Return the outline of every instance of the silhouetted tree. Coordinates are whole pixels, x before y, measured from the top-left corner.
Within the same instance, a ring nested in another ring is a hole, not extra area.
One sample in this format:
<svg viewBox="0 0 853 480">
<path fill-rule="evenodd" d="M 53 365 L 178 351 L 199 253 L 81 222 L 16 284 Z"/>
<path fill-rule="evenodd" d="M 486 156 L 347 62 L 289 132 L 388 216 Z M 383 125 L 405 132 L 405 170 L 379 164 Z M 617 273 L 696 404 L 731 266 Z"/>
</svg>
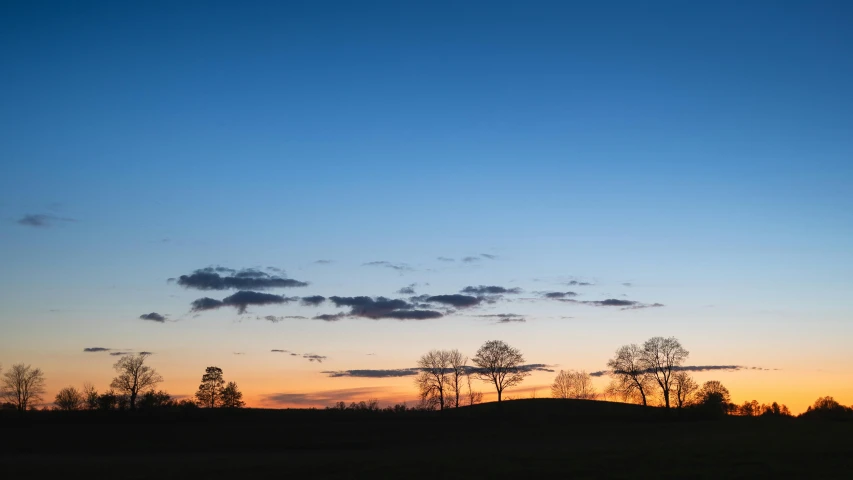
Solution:
<svg viewBox="0 0 853 480">
<path fill-rule="evenodd" d="M 561 370 L 556 377 L 551 387 L 552 398 L 573 399 L 592 399 L 596 398 L 596 394 L 591 377 L 587 372 L 570 370 L 566 371 Z"/>
<path fill-rule="evenodd" d="M 222 399 L 221 406 L 224 408 L 239 408 L 244 406 L 245 404 L 242 399 L 243 395 L 239 390 L 235 382 L 229 382 L 222 391 Z"/>
<path fill-rule="evenodd" d="M 170 395 L 164 391 L 156 391 L 150 390 L 141 395 L 138 400 L 138 407 L 142 410 L 146 410 L 170 407 L 174 405 Z"/>
<path fill-rule="evenodd" d="M 477 352 L 472 362 L 478 367 L 476 373 L 481 380 L 493 383 L 496 389 L 499 403 L 501 402 L 503 389 L 520 384 L 529 373 L 520 369 L 524 362 L 524 357 L 520 351 L 499 340 L 493 340 L 485 343 Z"/>
<path fill-rule="evenodd" d="M 648 390 L 653 379 L 651 375 L 643 361 L 643 349 L 634 343 L 620 347 L 613 358 L 607 361 L 607 365 L 610 370 L 610 374 L 613 380 L 608 388 L 609 393 L 619 396 L 626 400 L 639 396 L 641 401 L 644 406 L 648 404 L 647 399 Z"/>
<path fill-rule="evenodd" d="M 483 395 L 482 392 L 477 391 L 473 390 L 472 381 L 472 375 L 474 374 L 473 369 L 467 368 L 465 372 L 465 377 L 467 388 L 467 403 L 469 406 L 481 403 Z"/>
<path fill-rule="evenodd" d="M 115 410 L 119 408 L 119 396 L 111 389 L 106 392 L 98 396 L 97 402 L 99 410 L 109 411 L 110 410 Z"/>
<path fill-rule="evenodd" d="M 723 386 L 721 382 L 717 381 L 708 381 L 703 384 L 702 388 L 700 388 L 696 395 L 697 401 L 697 406 L 708 412 L 716 414 L 726 414 L 730 409 L 730 394 L 727 388 Z"/>
<path fill-rule="evenodd" d="M 38 368 L 33 368 L 29 365 L 20 364 L 15 364 L 6 372 L 2 374 L 2 380 L 0 380 L 0 395 L 15 406 L 18 411 L 23 412 L 31 408 L 34 403 L 42 400 L 42 396 L 45 392 L 45 387 L 46 383 L 43 372 Z"/>
<path fill-rule="evenodd" d="M 69 386 L 60 390 L 55 397 L 54 402 L 60 410 L 69 411 L 78 410 L 83 407 L 85 399 L 84 395 L 73 386 Z"/>
<path fill-rule="evenodd" d="M 677 408 L 682 408 L 690 404 L 693 396 L 699 387 L 698 385 L 686 371 L 678 371 L 672 375 L 672 386 Z"/>
<path fill-rule="evenodd" d="M 135 355 L 127 355 L 122 357 L 114 366 L 118 374 L 111 382 L 111 388 L 115 389 L 119 392 L 127 395 L 129 406 L 131 410 L 135 410 L 137 396 L 142 393 L 152 390 L 163 381 L 162 377 L 151 367 L 144 364 L 145 360 L 149 354 L 145 353 L 140 353 Z"/>
<path fill-rule="evenodd" d="M 742 405 L 737 408 L 737 414 L 741 416 L 758 416 L 761 414 L 760 405 L 756 399 L 751 401 L 745 401 Z"/>
<path fill-rule="evenodd" d="M 813 405 L 807 408 L 806 412 L 802 413 L 799 417 L 810 419 L 833 420 L 844 420 L 853 419 L 853 409 L 843 406 L 831 396 L 825 396 L 817 399 Z"/>
<path fill-rule="evenodd" d="M 98 410 L 98 393 L 94 386 L 90 382 L 85 382 L 83 388 L 82 394 L 84 398 L 84 407 L 88 410 Z"/>
<path fill-rule="evenodd" d="M 445 405 L 445 391 L 448 385 L 448 377 L 450 365 L 449 358 L 449 352 L 442 350 L 432 350 L 421 356 L 417 363 L 419 371 L 415 381 L 422 399 L 429 403 L 429 399 L 435 399 L 440 410 L 443 410 Z"/>
<path fill-rule="evenodd" d="M 450 400 L 455 409 L 460 406 L 465 375 L 466 375 L 468 358 L 456 349 L 447 351 L 449 371 L 447 375 L 447 381 L 449 388 Z"/>
<path fill-rule="evenodd" d="M 780 416 L 784 417 L 787 416 L 791 416 L 790 411 L 787 406 L 778 404 L 777 402 L 774 402 L 770 405 L 762 405 L 760 416 Z"/>
<path fill-rule="evenodd" d="M 678 340 L 674 337 L 653 337 L 643 344 L 640 364 L 644 370 L 652 376 L 660 388 L 666 409 L 670 409 L 670 396 L 672 376 L 677 367 L 681 366 L 690 353 L 683 348 Z"/>
<path fill-rule="evenodd" d="M 223 377 L 222 369 L 214 366 L 206 367 L 206 371 L 202 378 L 202 381 L 195 396 L 200 406 L 211 408 L 217 407 L 221 405 L 222 393 L 225 383 Z"/>
</svg>

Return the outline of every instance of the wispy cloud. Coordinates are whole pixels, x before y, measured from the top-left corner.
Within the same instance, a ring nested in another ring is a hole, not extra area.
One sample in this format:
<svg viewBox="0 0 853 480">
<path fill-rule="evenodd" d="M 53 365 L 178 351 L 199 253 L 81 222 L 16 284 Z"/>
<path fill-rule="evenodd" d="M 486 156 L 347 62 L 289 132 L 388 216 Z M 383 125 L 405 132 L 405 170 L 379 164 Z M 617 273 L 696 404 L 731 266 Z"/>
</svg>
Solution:
<svg viewBox="0 0 853 480">
<path fill-rule="evenodd" d="M 479 286 L 468 286 L 461 290 L 461 293 L 476 295 L 486 295 L 509 294 L 518 294 L 523 292 L 519 287 L 507 288 L 499 286 L 487 286 L 481 285 Z"/>
<path fill-rule="evenodd" d="M 749 370 L 768 371 L 775 370 L 759 367 L 754 367 L 735 365 L 701 365 L 697 366 L 681 366 L 673 367 L 673 370 L 680 371 L 696 372 L 713 371 L 734 371 Z M 590 376 L 595 377 L 601 377 L 610 374 L 610 370 L 601 370 L 590 373 Z"/>
<path fill-rule="evenodd" d="M 382 260 L 380 261 L 375 261 L 364 263 L 363 266 L 374 266 L 383 267 L 391 269 L 402 272 L 407 271 L 413 271 L 414 269 L 408 265 L 404 263 L 395 263 L 387 261 Z"/>
<path fill-rule="evenodd" d="M 391 390 L 389 387 L 362 387 L 356 388 L 329 390 L 306 393 L 274 393 L 262 395 L 262 400 L 263 404 L 281 406 L 294 405 L 306 407 L 315 406 L 319 407 L 328 406 L 341 401 L 347 402 L 356 401 L 360 401 L 381 396 Z"/>
<path fill-rule="evenodd" d="M 40 228 L 45 228 L 53 226 L 61 222 L 76 222 L 76 219 L 69 218 L 48 214 L 26 214 L 16 221 L 18 224 L 24 226 Z"/>
</svg>

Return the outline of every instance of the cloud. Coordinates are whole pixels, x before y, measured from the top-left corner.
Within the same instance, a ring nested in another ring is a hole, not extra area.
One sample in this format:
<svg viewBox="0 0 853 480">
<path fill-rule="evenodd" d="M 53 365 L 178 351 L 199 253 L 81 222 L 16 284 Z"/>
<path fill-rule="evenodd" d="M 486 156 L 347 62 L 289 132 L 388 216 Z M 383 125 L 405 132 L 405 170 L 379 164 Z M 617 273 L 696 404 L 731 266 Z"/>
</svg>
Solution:
<svg viewBox="0 0 853 480">
<path fill-rule="evenodd" d="M 191 275 L 181 275 L 177 280 L 178 285 L 199 290 L 226 290 L 230 289 L 251 290 L 263 290 L 275 288 L 282 288 L 305 287 L 309 283 L 273 275 L 254 269 L 245 269 L 237 271 L 223 267 L 208 267 L 196 270 Z M 226 276 L 221 276 L 220 273 L 226 273 Z"/>
<path fill-rule="evenodd" d="M 437 295 L 426 298 L 426 301 L 434 303 L 438 303 L 450 305 L 457 308 L 466 308 L 475 306 L 481 303 L 482 299 L 477 297 L 457 294 L 453 294 L 449 295 Z"/>
<path fill-rule="evenodd" d="M 520 317 L 506 317 L 508 318 L 503 318 L 498 320 L 496 323 L 500 324 L 517 323 L 525 323 L 527 319 Z"/>
<path fill-rule="evenodd" d="M 291 353 L 287 350 L 279 349 L 272 349 L 271 352 L 278 353 Z"/>
<path fill-rule="evenodd" d="M 417 285 L 417 283 L 413 283 L 405 287 L 400 288 L 396 293 L 401 294 L 409 294 L 413 295 L 417 292 L 415 292 L 415 288 Z"/>
<path fill-rule="evenodd" d="M 525 323 L 526 319 L 524 315 L 522 315 L 511 313 L 504 313 L 500 314 L 493 314 L 475 315 L 475 317 L 483 318 L 487 318 L 494 319 L 496 324 L 521 323 Z"/>
<path fill-rule="evenodd" d="M 626 282 L 621 284 L 624 286 L 627 287 L 632 287 L 633 285 L 633 284 L 629 282 Z"/>
<path fill-rule="evenodd" d="M 348 377 L 367 378 L 383 378 L 404 377 L 416 375 L 420 369 L 416 367 L 408 368 L 386 369 L 365 369 L 326 371 L 321 372 L 332 378 Z M 553 372 L 553 366 L 544 364 L 528 364 L 519 366 L 520 371 L 530 372 L 534 371 Z M 479 369 L 473 366 L 466 366 L 466 371 L 470 373 L 476 373 Z"/>
<path fill-rule="evenodd" d="M 401 369 L 373 370 L 352 370 L 330 371 L 326 371 L 320 372 L 332 378 L 345 377 L 372 378 L 384 378 L 403 377 L 416 375 L 418 372 L 418 368 L 405 368 Z"/>
<path fill-rule="evenodd" d="M 379 266 L 392 269 L 399 271 L 411 271 L 414 269 L 406 264 L 402 263 L 394 263 L 387 261 L 373 261 L 362 264 L 365 266 Z"/>
<path fill-rule="evenodd" d="M 481 253 L 480 256 L 487 259 L 494 260 L 498 258 L 496 255 Z"/>
<path fill-rule="evenodd" d="M 423 320 L 440 318 L 444 315 L 441 312 L 428 310 L 399 310 L 395 311 L 389 312 L 385 318 L 391 318 L 401 320 Z"/>
<path fill-rule="evenodd" d="M 305 306 L 317 306 L 324 302 L 326 299 L 325 297 L 318 295 L 312 296 L 301 297 L 301 304 Z"/>
<path fill-rule="evenodd" d="M 312 263 L 316 264 L 320 264 L 322 265 L 334 263 L 332 262 L 334 261 L 330 260 L 320 259 L 322 260 L 317 260 Z"/>
<path fill-rule="evenodd" d="M 612 298 L 601 300 L 580 301 L 565 297 L 575 293 L 573 292 L 550 292 L 544 293 L 544 297 L 568 303 L 580 304 L 601 307 L 623 307 L 619 310 L 634 310 L 639 309 L 665 307 L 660 303 L 648 304 L 636 301 Z"/>
<path fill-rule="evenodd" d="M 374 319 L 388 318 L 402 320 L 420 320 L 438 318 L 444 316 L 440 312 L 429 310 L 415 310 L 413 305 L 401 299 L 391 299 L 384 297 L 376 297 L 374 298 L 365 296 L 353 297 L 345 297 L 333 296 L 328 298 L 338 307 L 351 307 L 348 315 Z"/>
<path fill-rule="evenodd" d="M 322 314 L 311 317 L 316 320 L 321 320 L 329 322 L 336 321 L 346 318 L 349 315 L 343 312 L 340 312 L 336 314 Z"/>
<path fill-rule="evenodd" d="M 542 364 L 530 364 L 526 365 L 519 366 L 519 370 L 526 372 L 538 371 L 551 373 L 555 372 L 552 365 Z"/>
<path fill-rule="evenodd" d="M 284 274 L 285 272 L 285 270 L 274 266 L 267 266 L 266 268 L 267 270 L 275 272 L 279 274 Z"/>
<path fill-rule="evenodd" d="M 476 295 L 513 294 L 517 294 L 523 291 L 519 288 L 508 288 L 497 286 L 487 286 L 482 285 L 478 286 L 468 286 L 461 290 L 461 293 Z"/>
<path fill-rule="evenodd" d="M 233 352 L 234 355 L 245 355 L 245 352 Z"/>
<path fill-rule="evenodd" d="M 281 304 L 299 300 L 299 297 L 286 297 L 278 295 L 249 291 L 240 291 L 220 301 L 206 297 L 192 301 L 192 311 L 199 311 L 215 309 L 227 306 L 232 306 L 237 308 L 240 314 L 244 313 L 249 305 L 258 305 Z"/>
<path fill-rule="evenodd" d="M 673 367 L 673 370 L 678 371 L 698 372 L 711 371 L 733 371 L 750 370 L 769 371 L 774 369 L 770 369 L 759 367 L 753 367 L 737 365 L 700 365 L 698 366 L 681 366 Z M 610 370 L 601 370 L 590 373 L 590 376 L 595 377 L 605 376 L 610 374 Z"/>
<path fill-rule="evenodd" d="M 140 314 L 139 319 L 157 322 L 164 323 L 166 320 L 165 316 L 155 312 L 150 313 L 141 315 Z"/>
<path fill-rule="evenodd" d="M 636 304 L 620 309 L 623 310 L 631 310 L 647 308 L 653 308 L 664 307 L 664 305 L 660 303 L 648 304 L 634 303 Z"/>
<path fill-rule="evenodd" d="M 437 257 L 437 260 L 444 262 L 455 262 L 455 259 L 447 257 Z"/>
<path fill-rule="evenodd" d="M 312 354 L 304 354 L 301 358 L 307 359 L 311 362 L 314 362 L 321 363 L 328 358 L 327 357 L 322 355 Z"/>
<path fill-rule="evenodd" d="M 78 221 L 74 219 L 61 217 L 49 214 L 27 214 L 16 221 L 20 225 L 39 228 L 45 228 L 53 226 L 58 222 L 74 222 Z"/>
<path fill-rule="evenodd" d="M 478 262 L 482 259 L 479 257 L 471 256 L 467 256 L 463 258 L 462 257 L 462 262 L 467 263 L 473 263 Z"/>
<path fill-rule="evenodd" d="M 570 292 L 540 292 L 545 298 L 554 299 L 560 299 L 568 297 L 572 297 L 577 296 L 577 293 L 569 291 Z"/>
<path fill-rule="evenodd" d="M 276 323 L 280 322 L 285 319 L 307 319 L 307 317 L 298 315 L 278 316 L 268 315 L 262 318 L 275 324 Z M 256 319 L 261 319 L 261 317 L 257 316 Z"/>
<path fill-rule="evenodd" d="M 328 406 L 341 401 L 347 402 L 354 401 L 359 401 L 380 396 L 381 394 L 389 391 L 389 387 L 361 387 L 355 388 L 320 391 L 308 393 L 275 393 L 262 395 L 262 402 L 266 404 L 283 405 L 296 405 L 304 407 L 317 406 L 321 407 Z"/>
<path fill-rule="evenodd" d="M 592 286 L 595 284 L 588 282 L 582 282 L 574 280 L 566 282 L 562 283 L 569 286 Z"/>
<path fill-rule="evenodd" d="M 100 347 L 87 347 L 82 351 L 87 352 L 108 352 L 114 349 L 109 348 L 101 347 Z"/>
</svg>

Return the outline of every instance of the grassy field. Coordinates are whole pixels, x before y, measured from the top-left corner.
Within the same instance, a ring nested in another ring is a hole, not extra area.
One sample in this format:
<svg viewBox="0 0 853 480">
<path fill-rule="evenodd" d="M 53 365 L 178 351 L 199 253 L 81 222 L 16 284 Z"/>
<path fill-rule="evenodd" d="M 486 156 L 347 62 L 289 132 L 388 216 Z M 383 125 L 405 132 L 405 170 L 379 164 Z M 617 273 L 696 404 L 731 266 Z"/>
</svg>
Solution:
<svg viewBox="0 0 853 480">
<path fill-rule="evenodd" d="M 386 413 L 292 410 L 203 411 L 141 415 L 107 415 L 100 412 L 75 412 L 74 416 L 40 412 L 24 422 L 0 422 L 0 461 L 5 478 L 54 478 L 74 472 L 89 478 L 281 478 L 295 476 L 310 478 L 527 478 L 543 475 L 561 478 L 853 478 L 853 422 L 812 422 L 787 418 L 726 418 L 718 420 L 694 420 L 665 415 L 661 410 L 612 403 L 538 399 L 489 404 L 443 412 Z"/>
</svg>

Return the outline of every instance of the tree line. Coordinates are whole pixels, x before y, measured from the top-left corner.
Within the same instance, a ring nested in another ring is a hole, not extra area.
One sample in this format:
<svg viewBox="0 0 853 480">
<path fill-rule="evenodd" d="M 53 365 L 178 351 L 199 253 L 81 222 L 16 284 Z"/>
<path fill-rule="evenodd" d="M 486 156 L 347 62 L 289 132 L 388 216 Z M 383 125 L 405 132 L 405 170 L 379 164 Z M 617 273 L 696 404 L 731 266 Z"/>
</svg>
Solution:
<svg viewBox="0 0 853 480">
<path fill-rule="evenodd" d="M 755 400 L 747 401 L 740 405 L 732 404 L 729 390 L 718 380 L 707 381 L 700 386 L 683 366 L 690 354 L 675 337 L 654 337 L 642 343 L 620 346 L 607 362 L 610 384 L 601 392 L 596 391 L 591 374 L 584 371 L 564 370 L 558 372 L 550 388 L 552 398 L 588 400 L 617 400 L 649 406 L 679 409 L 690 408 L 714 415 L 763 416 L 792 416 L 787 406 L 778 403 L 762 404 Z M 432 350 L 422 355 L 417 362 L 418 373 L 415 382 L 421 401 L 419 409 L 436 409 L 440 410 L 478 403 L 482 400 L 482 393 L 474 390 L 471 383 L 472 377 L 490 384 L 496 389 L 497 401 L 502 402 L 505 388 L 519 385 L 530 372 L 524 369 L 524 357 L 520 351 L 502 341 L 487 341 L 470 360 L 474 365 L 468 365 L 468 358 L 456 350 Z M 801 416 L 812 417 L 853 417 L 853 409 L 840 405 L 830 397 L 821 398 Z M 342 402 L 338 409 L 358 409 L 346 407 Z"/>
<path fill-rule="evenodd" d="M 243 395 L 234 381 L 225 383 L 222 369 L 214 366 L 207 367 L 194 398 L 177 400 L 166 392 L 155 388 L 164 381 L 162 377 L 152 366 L 146 364 L 149 353 L 123 355 L 113 366 L 117 374 L 111 381 L 109 390 L 100 394 L 91 383 L 86 382 L 81 390 L 72 385 L 62 388 L 54 398 L 54 409 L 64 411 L 87 410 L 100 410 L 104 411 L 150 409 L 173 407 L 239 408 L 244 406 Z M 0 408 L 23 412 L 34 409 L 42 401 L 46 390 L 46 380 L 42 369 L 19 363 L 0 375 L 0 396 L 5 402 L 0 404 Z"/>
</svg>

